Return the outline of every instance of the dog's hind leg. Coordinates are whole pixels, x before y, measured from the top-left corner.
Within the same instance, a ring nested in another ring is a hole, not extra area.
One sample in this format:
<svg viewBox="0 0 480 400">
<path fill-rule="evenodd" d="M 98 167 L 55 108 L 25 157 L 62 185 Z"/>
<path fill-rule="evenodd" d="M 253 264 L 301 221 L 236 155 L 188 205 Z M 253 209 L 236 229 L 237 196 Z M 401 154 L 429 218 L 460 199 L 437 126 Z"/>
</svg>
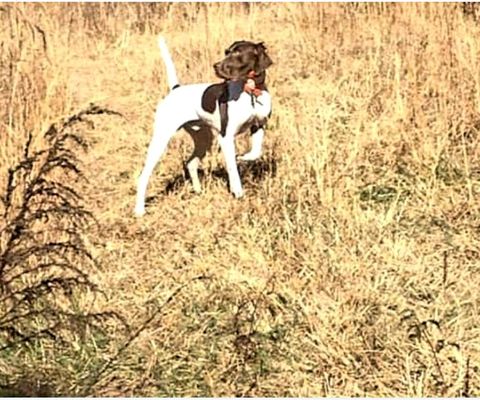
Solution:
<svg viewBox="0 0 480 400">
<path fill-rule="evenodd" d="M 194 144 L 194 150 L 191 156 L 187 162 L 187 167 L 192 183 L 194 191 L 197 193 L 201 193 L 201 186 L 198 175 L 198 168 L 200 163 L 212 146 L 213 140 L 213 134 L 212 130 L 209 126 L 200 124 L 187 124 L 183 126 L 188 133 L 189 133 L 193 140 Z"/>
<path fill-rule="evenodd" d="M 146 160 L 142 171 L 138 179 L 135 210 L 135 213 L 138 217 L 144 215 L 145 211 L 145 197 L 149 179 L 152 174 L 155 167 L 164 153 L 170 140 L 176 132 L 179 126 L 179 124 L 174 123 L 170 116 L 166 116 L 164 112 L 160 109 L 158 109 L 156 114 L 154 126 L 154 133 L 148 148 Z"/>
</svg>

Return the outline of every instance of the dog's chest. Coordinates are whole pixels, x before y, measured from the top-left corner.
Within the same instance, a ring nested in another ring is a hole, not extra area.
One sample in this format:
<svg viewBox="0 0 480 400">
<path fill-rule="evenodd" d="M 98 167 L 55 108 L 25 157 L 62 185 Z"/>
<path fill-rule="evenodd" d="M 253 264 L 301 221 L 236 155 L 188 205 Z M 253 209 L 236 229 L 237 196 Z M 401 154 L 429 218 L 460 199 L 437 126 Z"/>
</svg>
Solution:
<svg viewBox="0 0 480 400">
<path fill-rule="evenodd" d="M 262 125 L 270 115 L 271 111 L 271 99 L 269 94 L 265 91 L 261 95 L 257 97 L 244 92 L 239 97 L 237 101 L 229 101 L 228 106 L 228 111 L 229 125 L 230 123 L 246 129 L 250 125 Z"/>
<path fill-rule="evenodd" d="M 245 115 L 246 118 L 254 117 L 262 119 L 267 118 L 271 110 L 271 100 L 268 91 L 263 91 L 260 96 L 256 96 L 245 91 L 242 82 L 230 82 L 228 86 L 229 95 L 229 99 L 228 103 L 234 113 L 240 115 Z"/>
<path fill-rule="evenodd" d="M 243 85 L 236 82 L 228 84 L 228 101 L 222 104 L 225 100 L 217 98 L 214 103 L 206 107 L 205 96 L 206 91 L 212 88 L 212 86 L 207 87 L 204 91 L 201 97 L 202 101 L 201 107 L 197 109 L 198 117 L 215 129 L 220 131 L 222 124 L 222 118 L 225 119 L 225 115 L 219 111 L 222 106 L 226 111 L 227 131 L 235 131 L 235 133 L 246 130 L 253 125 L 263 125 L 268 118 L 271 112 L 271 98 L 268 92 L 264 91 L 258 96 L 251 95 L 243 90 Z"/>
</svg>

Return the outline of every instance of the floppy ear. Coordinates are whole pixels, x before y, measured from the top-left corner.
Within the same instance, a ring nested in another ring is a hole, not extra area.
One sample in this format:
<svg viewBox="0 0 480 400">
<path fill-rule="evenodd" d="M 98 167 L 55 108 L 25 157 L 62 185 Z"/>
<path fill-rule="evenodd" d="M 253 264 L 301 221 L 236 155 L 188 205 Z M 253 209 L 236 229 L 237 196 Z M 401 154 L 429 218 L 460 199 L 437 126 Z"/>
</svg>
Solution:
<svg viewBox="0 0 480 400">
<path fill-rule="evenodd" d="M 266 52 L 266 47 L 265 47 L 263 42 L 262 42 L 255 44 L 257 55 L 257 61 L 255 65 L 255 71 L 257 74 L 262 72 L 266 70 L 266 69 L 274 63 L 272 61 Z"/>
</svg>

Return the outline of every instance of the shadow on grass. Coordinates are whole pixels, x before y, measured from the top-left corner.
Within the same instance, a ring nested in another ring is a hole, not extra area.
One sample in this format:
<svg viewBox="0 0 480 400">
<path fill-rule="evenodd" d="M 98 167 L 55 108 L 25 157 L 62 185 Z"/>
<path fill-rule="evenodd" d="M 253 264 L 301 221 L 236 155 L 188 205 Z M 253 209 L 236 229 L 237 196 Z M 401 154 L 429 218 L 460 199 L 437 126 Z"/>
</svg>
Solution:
<svg viewBox="0 0 480 400">
<path fill-rule="evenodd" d="M 278 163 L 274 155 L 267 155 L 258 160 L 245 162 L 246 161 L 238 161 L 238 168 L 244 188 L 255 191 L 259 188 L 261 182 L 268 178 L 273 178 L 276 176 Z M 179 193 L 187 186 L 192 186 L 187 168 L 184 166 L 183 173 L 179 174 L 167 181 L 165 188 L 159 192 L 146 198 L 146 205 L 151 205 L 157 202 L 159 198 L 166 195 Z M 219 179 L 223 181 L 228 185 L 228 174 L 223 166 L 209 172 L 199 169 L 199 177 L 200 181 L 204 181 L 206 176 L 210 176 L 214 179 Z"/>
<path fill-rule="evenodd" d="M 53 386 L 49 384 L 39 382 L 38 380 L 33 377 L 29 378 L 25 377 L 14 383 L 0 387 L 0 397 L 54 397 L 58 396 L 58 394 Z"/>
</svg>

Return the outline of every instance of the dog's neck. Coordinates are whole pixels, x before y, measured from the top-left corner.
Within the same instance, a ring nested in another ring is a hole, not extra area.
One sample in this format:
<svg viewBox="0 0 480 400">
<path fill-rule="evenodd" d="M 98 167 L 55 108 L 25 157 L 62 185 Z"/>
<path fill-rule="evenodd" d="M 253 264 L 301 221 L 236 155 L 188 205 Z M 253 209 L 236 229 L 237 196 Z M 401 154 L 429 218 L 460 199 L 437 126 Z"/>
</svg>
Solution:
<svg viewBox="0 0 480 400">
<path fill-rule="evenodd" d="M 251 95 L 256 97 L 260 96 L 262 90 L 266 90 L 265 81 L 266 75 L 265 71 L 261 72 L 260 74 L 256 74 L 254 70 L 250 71 L 245 79 L 243 79 L 244 84 L 243 85 L 243 91 Z"/>
</svg>

